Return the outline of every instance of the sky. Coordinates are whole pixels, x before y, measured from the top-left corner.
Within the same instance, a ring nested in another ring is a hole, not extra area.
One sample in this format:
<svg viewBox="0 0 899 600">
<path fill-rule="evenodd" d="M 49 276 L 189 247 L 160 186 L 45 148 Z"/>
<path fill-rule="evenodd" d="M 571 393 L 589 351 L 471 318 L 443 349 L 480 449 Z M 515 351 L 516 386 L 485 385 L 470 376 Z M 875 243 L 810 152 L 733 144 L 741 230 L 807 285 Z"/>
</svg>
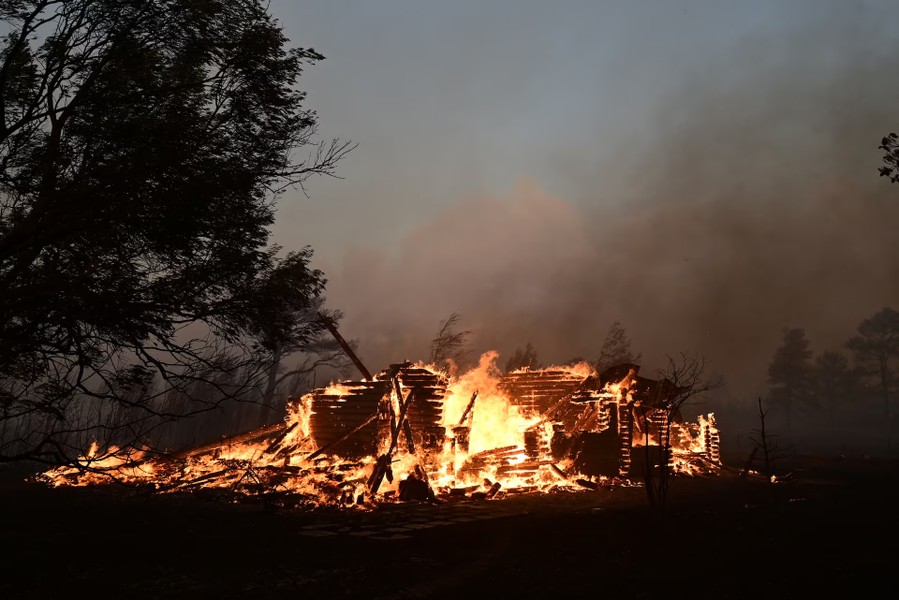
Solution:
<svg viewBox="0 0 899 600">
<path fill-rule="evenodd" d="M 861 320 L 885 306 L 899 308 L 899 187 L 878 176 L 880 137 L 899 127 L 899 2 L 815 1 L 466 2 L 355 2 L 274 0 L 270 8 L 294 46 L 315 48 L 327 59 L 307 68 L 299 83 L 318 118 L 321 137 L 350 139 L 359 145 L 338 167 L 339 179 L 320 177 L 280 198 L 272 239 L 288 250 L 313 246 L 314 266 L 326 272 L 328 305 L 343 311 L 342 334 L 359 341 L 359 355 L 374 371 L 398 360 L 426 358 L 440 320 L 457 311 L 477 353 L 496 348 L 502 359 L 531 341 L 543 363 L 596 358 L 611 322 L 622 321 L 650 373 L 679 352 L 702 352 L 734 393 L 753 397 L 764 387 L 767 366 L 785 327 L 805 327 L 815 352 L 840 348 Z"/>
</svg>

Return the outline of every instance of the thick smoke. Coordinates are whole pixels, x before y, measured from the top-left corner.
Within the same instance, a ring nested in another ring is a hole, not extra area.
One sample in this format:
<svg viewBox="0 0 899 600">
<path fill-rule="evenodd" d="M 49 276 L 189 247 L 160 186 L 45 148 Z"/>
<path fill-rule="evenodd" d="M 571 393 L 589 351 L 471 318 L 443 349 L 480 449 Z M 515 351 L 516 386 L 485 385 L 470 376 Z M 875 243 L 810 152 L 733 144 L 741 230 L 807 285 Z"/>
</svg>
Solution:
<svg viewBox="0 0 899 600">
<path fill-rule="evenodd" d="M 752 397 L 764 389 L 766 368 L 785 326 L 805 327 L 816 351 L 838 349 L 862 319 L 884 306 L 899 307 L 899 187 L 878 176 L 880 136 L 899 127 L 899 53 L 878 33 L 851 23 L 742 42 L 731 53 L 685 71 L 681 86 L 658 98 L 654 112 L 625 155 L 639 157 L 616 175 L 597 164 L 596 175 L 584 176 L 580 198 L 560 198 L 527 176 L 510 189 L 492 196 L 465 198 L 410 233 L 396 255 L 360 248 L 329 273 L 329 302 L 345 311 L 344 333 L 360 340 L 360 355 L 376 369 L 393 360 L 425 358 L 439 320 L 458 310 L 478 352 L 494 348 L 505 356 L 530 340 L 545 364 L 578 356 L 595 360 L 610 323 L 623 321 L 648 372 L 661 365 L 666 354 L 701 351 L 727 380 L 729 395 Z M 614 198 L 607 189 L 628 191 Z"/>
</svg>

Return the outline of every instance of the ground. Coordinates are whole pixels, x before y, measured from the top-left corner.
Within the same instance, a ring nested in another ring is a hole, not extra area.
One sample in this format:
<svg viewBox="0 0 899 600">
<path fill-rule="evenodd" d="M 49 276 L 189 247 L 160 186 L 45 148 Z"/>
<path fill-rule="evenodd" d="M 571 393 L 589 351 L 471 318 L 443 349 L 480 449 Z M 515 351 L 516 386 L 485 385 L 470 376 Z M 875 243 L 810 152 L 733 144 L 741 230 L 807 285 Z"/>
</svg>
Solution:
<svg viewBox="0 0 899 600">
<path fill-rule="evenodd" d="M 894 597 L 899 490 L 899 461 L 800 458 L 787 465 L 787 477 L 773 485 L 760 478 L 742 478 L 730 467 L 717 476 L 676 480 L 671 490 L 668 516 L 663 523 L 649 513 L 642 488 L 630 487 L 437 505 L 395 505 L 368 512 L 274 510 L 256 503 L 230 504 L 202 496 L 150 496 L 119 488 L 52 489 L 24 482 L 9 469 L 3 474 L 0 500 L 3 516 L 0 598 L 346 598 L 545 598 L 589 596 L 623 598 L 800 598 L 876 592 Z"/>
</svg>

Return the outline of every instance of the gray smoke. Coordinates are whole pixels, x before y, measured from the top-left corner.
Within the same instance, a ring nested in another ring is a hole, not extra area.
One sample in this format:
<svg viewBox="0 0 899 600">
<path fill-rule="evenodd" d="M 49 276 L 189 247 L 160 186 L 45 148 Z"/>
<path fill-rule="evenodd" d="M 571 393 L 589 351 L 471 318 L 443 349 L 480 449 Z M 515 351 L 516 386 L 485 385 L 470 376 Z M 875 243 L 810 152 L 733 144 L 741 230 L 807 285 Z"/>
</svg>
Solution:
<svg viewBox="0 0 899 600">
<path fill-rule="evenodd" d="M 899 306 L 899 187 L 878 176 L 880 137 L 899 128 L 899 53 L 888 35 L 855 21 L 835 19 L 830 24 L 781 36 L 743 40 L 732 52 L 686 70 L 679 86 L 656 100 L 653 113 L 613 167 L 572 168 L 574 197 L 558 197 L 527 176 L 507 191 L 489 197 L 465 198 L 410 233 L 398 254 L 361 249 L 329 272 L 329 302 L 345 312 L 344 334 L 360 340 L 360 354 L 373 370 L 400 359 L 423 359 L 440 320 L 457 310 L 477 352 L 496 348 L 506 358 L 516 347 L 532 341 L 543 364 L 581 356 L 595 361 L 609 324 L 622 320 L 650 372 L 661 365 L 665 355 L 689 350 L 704 353 L 728 383 L 729 393 L 752 397 L 765 388 L 765 370 L 785 326 L 805 327 L 816 351 L 839 347 L 862 319 L 884 306 Z"/>
</svg>

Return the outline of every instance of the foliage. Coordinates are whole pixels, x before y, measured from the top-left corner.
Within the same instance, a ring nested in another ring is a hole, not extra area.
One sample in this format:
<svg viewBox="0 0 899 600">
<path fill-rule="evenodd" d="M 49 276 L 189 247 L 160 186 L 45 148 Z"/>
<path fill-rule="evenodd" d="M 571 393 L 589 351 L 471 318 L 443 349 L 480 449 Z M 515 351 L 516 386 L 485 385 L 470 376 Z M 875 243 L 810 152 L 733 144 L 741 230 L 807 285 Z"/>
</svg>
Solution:
<svg viewBox="0 0 899 600">
<path fill-rule="evenodd" d="M 539 368 L 539 363 L 536 351 L 529 341 L 524 349 L 518 347 L 506 363 L 505 369 L 506 373 L 524 368 L 535 369 Z"/>
<path fill-rule="evenodd" d="M 890 133 L 882 139 L 879 148 L 884 151 L 882 162 L 887 166 L 881 166 L 879 169 L 880 176 L 884 176 L 888 177 L 892 183 L 899 182 L 899 136 L 895 133 Z"/>
<path fill-rule="evenodd" d="M 467 359 L 469 352 L 467 345 L 471 330 L 459 330 L 458 327 L 461 317 L 458 313 L 452 312 L 447 319 L 441 321 L 436 334 L 431 343 L 430 362 L 436 365 L 440 365 L 449 361 L 452 366 L 461 364 Z"/>
<path fill-rule="evenodd" d="M 782 344 L 776 350 L 768 369 L 768 381 L 771 387 L 770 394 L 772 402 L 783 409 L 786 419 L 787 429 L 791 429 L 794 408 L 800 404 L 814 404 L 815 399 L 812 393 L 811 382 L 812 367 L 811 362 L 812 353 L 804 328 L 784 328 Z"/>
<path fill-rule="evenodd" d="M 848 359 L 843 353 L 835 351 L 826 351 L 815 358 L 812 376 L 813 386 L 815 395 L 822 401 L 826 407 L 831 429 L 834 425 L 834 413 L 839 402 L 844 401 L 851 395 L 857 386 L 859 372 L 855 369 L 851 368 Z"/>
<path fill-rule="evenodd" d="M 347 377 L 353 364 L 340 345 L 322 324 L 322 319 L 327 318 L 336 324 L 342 317 L 342 312 L 324 309 L 324 298 L 319 296 L 312 299 L 310 306 L 302 310 L 293 310 L 282 316 L 284 329 L 272 329 L 269 337 L 271 354 L 264 390 L 261 397 L 263 407 L 269 410 L 269 417 L 279 417 L 283 414 L 284 404 L 276 401 L 275 393 L 281 387 L 287 385 L 286 396 L 296 396 L 301 389 L 309 387 L 318 369 L 323 368 Z M 292 363 L 286 370 L 281 366 L 286 362 Z M 355 341 L 350 341 L 351 348 L 355 346 Z M 288 335 L 281 336 L 282 331 Z"/>
<path fill-rule="evenodd" d="M 892 363 L 899 355 L 899 312 L 886 307 L 864 320 L 857 327 L 858 335 L 849 339 L 846 343 L 863 375 L 875 378 L 882 396 L 884 425 L 887 435 L 887 443 L 889 447 L 891 434 L 891 393 L 893 385 L 894 368 Z"/>
<path fill-rule="evenodd" d="M 148 415 L 172 417 L 207 409 L 224 397 L 245 397 L 280 343 L 301 344 L 316 340 L 317 325 L 292 319 L 312 307 L 326 284 L 322 273 L 309 268 L 310 249 L 279 256 L 279 248 L 267 247 L 277 194 L 315 174 L 334 175 L 335 164 L 352 148 L 346 141 L 314 142 L 317 115 L 303 108 L 304 93 L 295 86 L 305 66 L 324 58 L 312 49 L 287 49 L 283 33 L 260 0 L 201 2 L 190 0 L 45 0 L 6 2 L 0 5 L 8 30 L 0 54 L 0 298 L 0 459 L 65 460 L 72 450 L 67 442 L 115 412 L 125 412 L 133 425 Z M 215 388 L 214 400 L 188 404 L 181 411 L 170 411 L 162 400 L 171 389 L 187 394 L 198 380 Z M 237 384 L 222 374 L 244 373 Z M 86 406 L 97 414 L 81 419 Z"/>
<path fill-rule="evenodd" d="M 615 321 L 610 327 L 602 346 L 599 357 L 596 363 L 596 369 L 599 374 L 610 367 L 625 364 L 638 364 L 643 356 L 639 352 L 635 356 L 631 349 L 631 340 L 627 335 L 625 329 L 620 321 Z"/>
</svg>

